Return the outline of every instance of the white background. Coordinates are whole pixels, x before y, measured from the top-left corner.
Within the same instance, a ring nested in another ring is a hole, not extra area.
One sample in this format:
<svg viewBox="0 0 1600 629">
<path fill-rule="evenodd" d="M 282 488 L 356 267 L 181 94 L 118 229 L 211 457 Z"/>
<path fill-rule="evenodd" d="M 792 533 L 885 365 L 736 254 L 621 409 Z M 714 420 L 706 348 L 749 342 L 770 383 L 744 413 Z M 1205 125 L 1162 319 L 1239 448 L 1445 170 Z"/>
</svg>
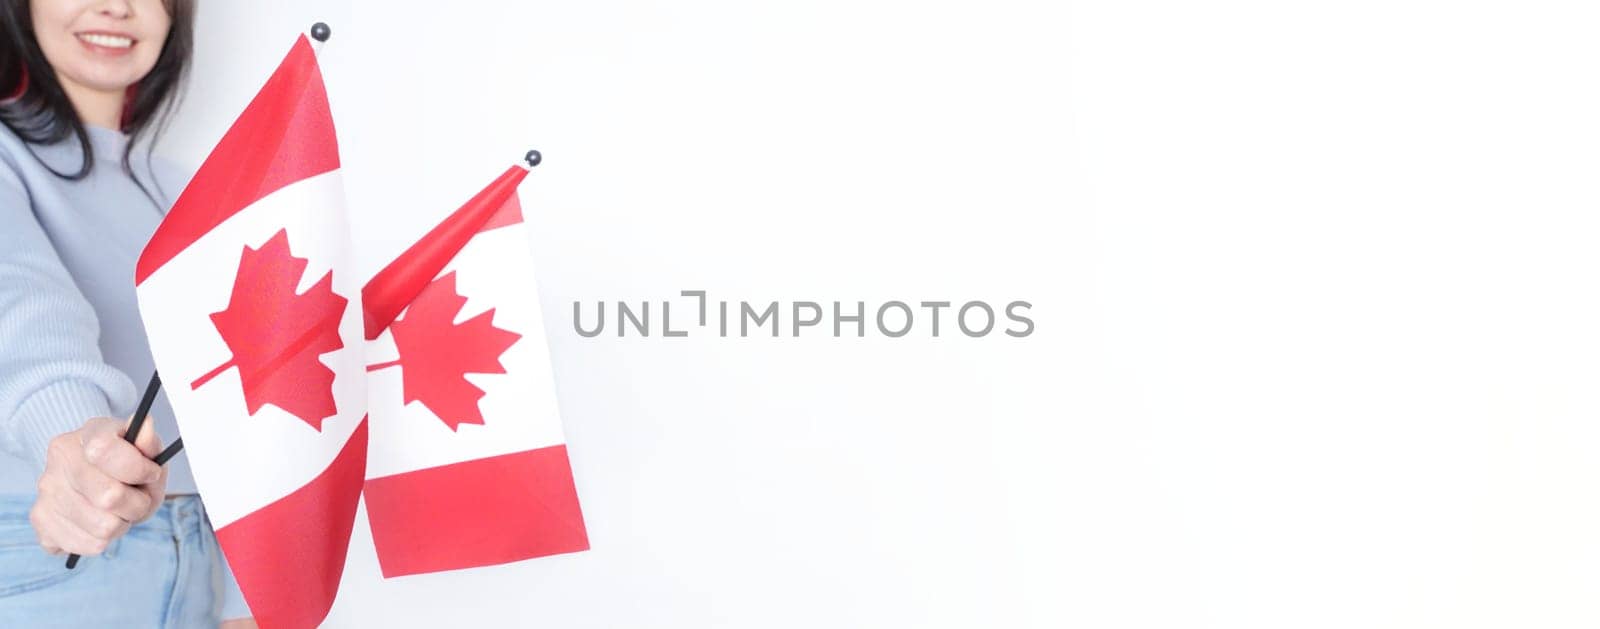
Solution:
<svg viewBox="0 0 1600 629">
<path fill-rule="evenodd" d="M 1600 623 L 1600 289 L 1600 81 L 1600 16 L 1591 2 L 1245 2 L 586 1 L 406 3 L 295 1 L 203 5 L 194 90 L 166 149 L 196 163 L 304 26 L 324 18 L 336 34 L 324 51 L 365 271 L 373 270 L 533 145 L 548 158 L 523 187 L 562 409 L 594 551 L 488 569 L 382 581 L 361 519 L 331 627 L 1593 627 Z M 571 301 L 660 300 L 694 288 L 731 300 L 1030 300 L 1038 331 L 1029 338 L 582 339 L 571 330 Z"/>
</svg>

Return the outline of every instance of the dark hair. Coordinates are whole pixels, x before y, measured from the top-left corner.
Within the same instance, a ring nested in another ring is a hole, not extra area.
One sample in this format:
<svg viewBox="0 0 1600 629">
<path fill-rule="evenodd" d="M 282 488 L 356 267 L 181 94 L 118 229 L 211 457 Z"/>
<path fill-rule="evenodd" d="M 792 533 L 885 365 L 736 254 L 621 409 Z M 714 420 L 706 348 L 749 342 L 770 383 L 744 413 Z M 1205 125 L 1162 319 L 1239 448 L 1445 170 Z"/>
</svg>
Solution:
<svg viewBox="0 0 1600 629">
<path fill-rule="evenodd" d="M 64 178 L 76 180 L 86 177 L 94 168 L 94 156 L 86 129 L 39 46 L 32 24 L 30 0 L 0 0 L 0 66 L 0 95 L 21 94 L 18 98 L 0 103 L 0 121 L 25 142 L 33 144 L 52 144 L 76 137 L 82 150 L 83 162 L 78 171 L 70 174 L 49 170 Z M 157 136 L 165 126 L 166 116 L 175 105 L 179 87 L 186 73 L 193 46 L 194 0 L 164 0 L 171 26 L 160 55 L 150 72 L 130 89 L 129 100 L 125 107 L 121 130 L 130 136 L 123 155 L 122 168 L 131 176 L 130 158 L 134 145 L 147 130 Z"/>
</svg>

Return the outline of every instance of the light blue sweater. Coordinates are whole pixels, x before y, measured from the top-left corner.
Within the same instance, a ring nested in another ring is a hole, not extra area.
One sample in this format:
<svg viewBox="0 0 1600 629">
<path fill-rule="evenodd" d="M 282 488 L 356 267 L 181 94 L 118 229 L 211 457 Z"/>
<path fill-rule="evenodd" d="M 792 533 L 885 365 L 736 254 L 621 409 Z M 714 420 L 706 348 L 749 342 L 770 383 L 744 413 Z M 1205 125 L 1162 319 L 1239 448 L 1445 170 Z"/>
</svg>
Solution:
<svg viewBox="0 0 1600 629">
<path fill-rule="evenodd" d="M 88 178 L 73 182 L 50 173 L 41 160 L 60 172 L 75 173 L 82 162 L 76 140 L 47 146 L 27 145 L 0 124 L 0 450 L 0 492 L 33 493 L 48 441 L 96 416 L 129 417 L 154 367 L 136 304 L 133 277 L 136 260 L 185 181 L 158 161 L 153 170 L 136 150 L 132 170 L 156 198 L 154 204 L 120 166 L 126 135 L 96 126 L 88 129 L 97 164 Z M 169 463 L 168 493 L 195 493 L 187 456 L 179 455 Z M 179 436 L 170 406 L 164 394 L 154 404 L 151 419 L 165 444 Z"/>
</svg>

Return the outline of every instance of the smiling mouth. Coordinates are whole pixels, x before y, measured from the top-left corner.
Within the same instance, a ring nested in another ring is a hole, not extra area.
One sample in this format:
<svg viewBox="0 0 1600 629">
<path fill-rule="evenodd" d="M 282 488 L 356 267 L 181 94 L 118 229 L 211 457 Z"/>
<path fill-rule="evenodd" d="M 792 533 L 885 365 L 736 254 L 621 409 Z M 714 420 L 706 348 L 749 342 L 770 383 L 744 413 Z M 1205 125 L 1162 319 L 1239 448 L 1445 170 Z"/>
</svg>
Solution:
<svg viewBox="0 0 1600 629">
<path fill-rule="evenodd" d="M 82 41 L 91 45 L 114 49 L 130 49 L 136 40 L 126 36 L 102 33 L 80 33 L 75 36 Z"/>
</svg>

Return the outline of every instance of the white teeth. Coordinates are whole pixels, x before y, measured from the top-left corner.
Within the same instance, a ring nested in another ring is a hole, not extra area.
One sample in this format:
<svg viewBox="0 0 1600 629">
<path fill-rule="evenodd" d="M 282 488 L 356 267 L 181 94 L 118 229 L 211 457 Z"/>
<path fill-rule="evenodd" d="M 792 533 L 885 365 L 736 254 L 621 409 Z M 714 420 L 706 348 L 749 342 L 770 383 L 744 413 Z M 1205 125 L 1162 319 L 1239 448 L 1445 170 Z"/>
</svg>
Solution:
<svg viewBox="0 0 1600 629">
<path fill-rule="evenodd" d="M 79 37 L 83 40 L 91 44 L 111 48 L 129 48 L 134 43 L 131 38 L 119 36 L 98 34 L 80 34 Z"/>
</svg>

